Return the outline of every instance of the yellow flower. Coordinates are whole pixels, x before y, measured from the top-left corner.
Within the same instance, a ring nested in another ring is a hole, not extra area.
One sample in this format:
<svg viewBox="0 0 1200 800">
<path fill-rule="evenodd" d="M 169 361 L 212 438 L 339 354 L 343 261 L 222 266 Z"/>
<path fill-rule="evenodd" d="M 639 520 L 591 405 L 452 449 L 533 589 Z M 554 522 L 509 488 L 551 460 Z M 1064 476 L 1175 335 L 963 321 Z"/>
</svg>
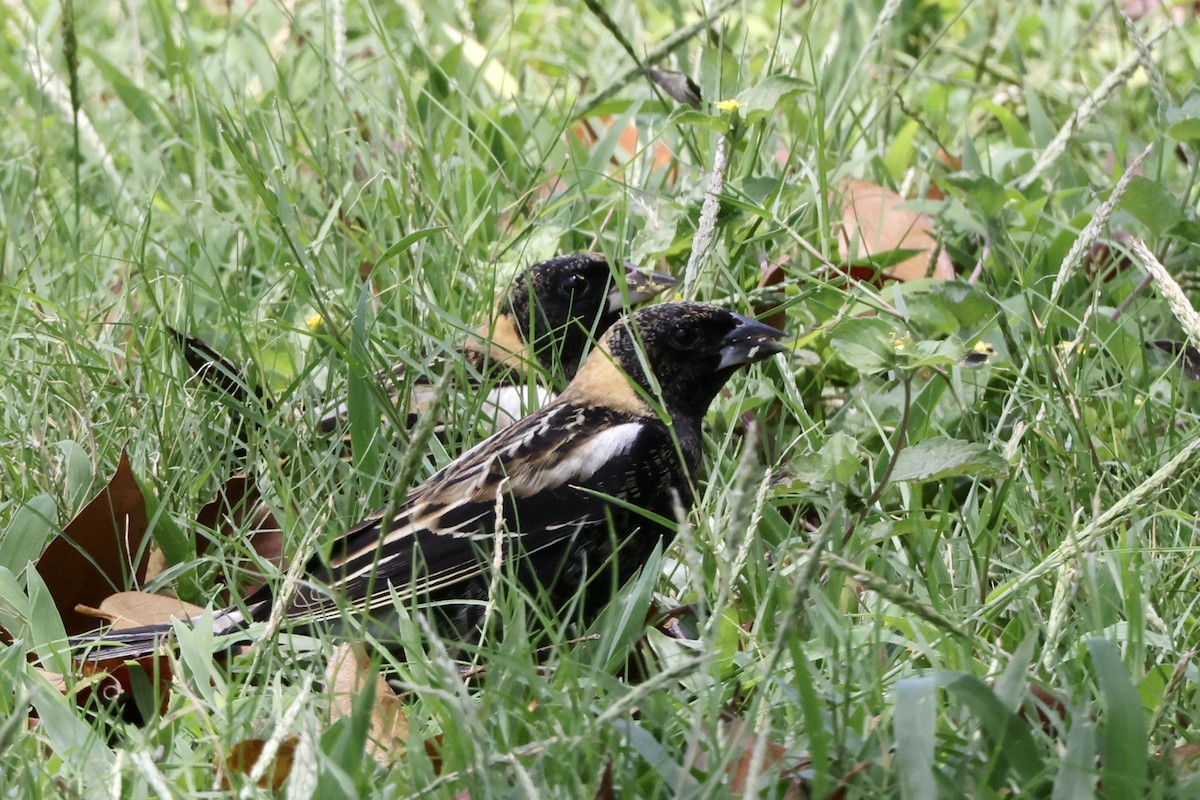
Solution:
<svg viewBox="0 0 1200 800">
<path fill-rule="evenodd" d="M 715 107 L 721 111 L 730 112 L 735 112 L 741 108 L 742 104 L 737 99 L 730 99 L 726 100 L 715 102 Z"/>
<path fill-rule="evenodd" d="M 305 326 L 311 331 L 315 331 L 323 325 L 324 319 L 319 313 L 314 313 L 305 319 Z"/>
</svg>

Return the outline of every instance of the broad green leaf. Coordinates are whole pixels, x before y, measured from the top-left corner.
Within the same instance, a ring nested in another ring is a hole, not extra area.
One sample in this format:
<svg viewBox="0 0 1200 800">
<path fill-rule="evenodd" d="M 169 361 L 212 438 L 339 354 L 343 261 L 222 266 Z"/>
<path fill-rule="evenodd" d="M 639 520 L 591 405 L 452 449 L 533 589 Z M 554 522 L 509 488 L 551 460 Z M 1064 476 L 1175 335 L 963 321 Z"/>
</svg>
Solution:
<svg viewBox="0 0 1200 800">
<path fill-rule="evenodd" d="M 985 175 L 973 176 L 951 176 L 943 179 L 943 182 L 962 190 L 970 202 L 970 206 L 975 208 L 986 217 L 993 217 L 999 215 L 1009 199 L 1008 192 L 997 180 Z"/>
<path fill-rule="evenodd" d="M 1104 639 L 1094 638 L 1087 641 L 1087 647 L 1096 681 L 1099 687 L 1104 711 L 1101 753 L 1101 778 L 1109 797 L 1140 797 L 1147 788 L 1149 742 L 1143 704 L 1115 645 Z"/>
<path fill-rule="evenodd" d="M 376 399 L 377 388 L 371 365 L 367 319 L 369 312 L 370 284 L 364 284 L 351 326 L 350 349 L 352 363 L 358 367 L 349 369 L 347 392 L 347 411 L 351 444 L 356 466 L 366 475 L 377 475 L 379 470 L 380 444 L 379 438 L 380 414 Z M 382 487 L 376 483 L 371 490 L 370 505 L 374 507 L 383 504 Z"/>
<path fill-rule="evenodd" d="M 934 481 L 957 476 L 970 476 L 991 479 L 1002 477 L 1007 473 L 1007 464 L 1001 457 L 982 444 L 943 437 L 936 437 L 916 443 L 900 452 L 892 476 L 893 481 Z"/>
<path fill-rule="evenodd" d="M 730 123 L 729 116 L 722 114 L 710 114 L 699 110 L 687 108 L 688 109 L 679 109 L 672 113 L 667 122 L 686 126 L 702 128 L 721 133 L 728 131 Z"/>
<path fill-rule="evenodd" d="M 672 755 L 672 751 L 667 748 L 648 730 L 632 720 L 624 719 L 614 719 L 608 724 L 628 740 L 628 746 L 642 758 L 650 768 L 656 772 L 666 784 L 675 788 L 682 796 L 698 796 L 700 788 L 694 777 L 677 762 Z"/>
<path fill-rule="evenodd" d="M 64 439 L 56 443 L 56 447 L 61 451 L 63 457 L 66 480 L 66 487 L 67 507 L 73 509 L 81 507 L 88 498 L 93 478 L 93 466 L 92 461 L 87 452 L 76 442 Z"/>
<path fill-rule="evenodd" d="M 60 768 L 82 782 L 76 785 L 82 788 L 91 780 L 95 794 L 84 792 L 91 796 L 105 796 L 100 786 L 111 787 L 111 772 L 115 755 L 100 734 L 71 706 L 70 701 L 53 688 L 41 676 L 26 676 L 25 680 L 31 704 L 36 711 L 40 729 L 44 731 L 54 754 L 63 760 Z"/>
<path fill-rule="evenodd" d="M 786 75 L 770 75 L 758 84 L 744 90 L 736 97 L 747 123 L 753 123 L 771 114 L 786 101 L 799 92 L 810 88 L 810 84 L 802 80 Z"/>
<path fill-rule="evenodd" d="M 836 327 L 830 339 L 831 346 L 845 363 L 862 373 L 872 373 L 882 371 L 894 361 L 894 348 L 893 339 L 895 335 L 892 326 L 880 319 L 854 319 L 843 322 Z"/>
<path fill-rule="evenodd" d="M 25 571 L 26 594 L 29 598 L 29 637 L 25 643 L 39 655 L 43 666 L 53 671 L 66 672 L 70 666 L 59 653 L 63 648 L 68 637 L 55 602 L 55 600 L 38 570 L 31 569 Z"/>
<path fill-rule="evenodd" d="M 947 672 L 938 675 L 945 689 L 970 709 L 979 723 L 980 732 L 989 745 L 1001 769 L 993 776 L 997 783 L 1002 779 L 1004 770 L 1011 769 L 1023 782 L 1028 783 L 1044 774 L 1045 766 L 1027 723 L 1017 713 L 1006 707 L 991 689 L 979 679 L 971 675 Z"/>
<path fill-rule="evenodd" d="M 1184 219 L 1178 199 L 1165 188 L 1161 183 L 1139 176 L 1132 179 L 1120 202 L 1121 208 L 1129 213 L 1149 228 L 1155 235 L 1159 235 L 1176 223 Z"/>
<path fill-rule="evenodd" d="M 834 433 L 818 452 L 805 455 L 794 460 L 792 464 L 793 473 L 796 480 L 803 483 L 822 485 L 833 483 L 846 483 L 850 481 L 861 465 L 858 442 L 852 437 L 843 432 L 839 431 Z"/>
<path fill-rule="evenodd" d="M 1165 117 L 1168 126 L 1168 135 L 1179 141 L 1188 141 L 1200 139 L 1200 94 L 1193 91 L 1187 98 L 1181 106 L 1167 109 Z"/>
<path fill-rule="evenodd" d="M 1168 134 L 1173 138 L 1180 141 L 1191 141 L 1200 139 L 1200 117 L 1186 117 L 1171 125 L 1168 129 Z"/>
<path fill-rule="evenodd" d="M 139 480 L 138 484 L 146 501 L 146 509 L 152 536 L 155 543 L 162 551 L 168 565 L 181 565 L 196 562 L 196 541 L 194 535 L 180 527 L 170 515 L 164 505 L 146 483 Z M 175 592 L 179 599 L 189 602 L 196 602 L 201 596 L 196 567 L 194 565 L 176 575 L 173 580 Z"/>
<path fill-rule="evenodd" d="M 34 497 L 17 510 L 0 540 L 0 566 L 18 575 L 30 561 L 36 561 L 49 540 L 57 531 L 57 509 L 53 498 L 45 494 Z"/>
<path fill-rule="evenodd" d="M 938 796 L 934 772 L 934 762 L 936 742 L 935 730 L 938 680 L 928 677 L 916 677 L 900 680 L 895 686 L 894 737 L 902 798 L 921 800 Z"/>
<path fill-rule="evenodd" d="M 966 348 L 956 337 L 939 340 L 924 340 L 916 342 L 910 347 L 904 348 L 899 354 L 910 368 L 937 366 L 949 366 L 959 363 L 965 354 Z"/>
<path fill-rule="evenodd" d="M 1072 717 L 1071 726 L 1066 735 L 1065 749 L 1059 763 L 1051 796 L 1052 800 L 1093 800 L 1099 775 L 1096 766 L 1097 747 L 1096 724 L 1089 719 L 1086 711 L 1078 710 Z"/>
</svg>

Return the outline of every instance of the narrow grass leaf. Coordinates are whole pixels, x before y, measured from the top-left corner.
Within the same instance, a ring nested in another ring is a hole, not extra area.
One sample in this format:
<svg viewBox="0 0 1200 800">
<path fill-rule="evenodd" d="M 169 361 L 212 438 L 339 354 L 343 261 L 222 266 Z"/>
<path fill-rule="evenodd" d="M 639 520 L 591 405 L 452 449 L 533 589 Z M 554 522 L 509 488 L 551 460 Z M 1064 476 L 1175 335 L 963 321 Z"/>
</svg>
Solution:
<svg viewBox="0 0 1200 800">
<path fill-rule="evenodd" d="M 386 249 L 377 262 L 383 263 L 405 252 L 417 243 L 447 228 L 445 225 L 437 225 L 415 231 L 404 236 Z"/>
<path fill-rule="evenodd" d="M 939 677 L 945 689 L 968 707 L 980 722 L 980 732 L 988 743 L 991 755 L 997 763 L 993 776 L 995 781 L 1001 781 L 1010 768 L 1022 783 L 1028 785 L 1044 773 L 1045 765 L 1027 724 L 1020 716 L 1005 706 L 992 690 L 975 676 L 958 673 L 941 673 Z"/>
<path fill-rule="evenodd" d="M 669 753 L 660 741 L 650 732 L 636 722 L 624 719 L 615 719 L 608 724 L 625 736 L 633 750 L 656 772 L 660 775 L 664 783 L 675 791 L 673 796 L 695 796 L 699 789 L 699 784 Z"/>
</svg>

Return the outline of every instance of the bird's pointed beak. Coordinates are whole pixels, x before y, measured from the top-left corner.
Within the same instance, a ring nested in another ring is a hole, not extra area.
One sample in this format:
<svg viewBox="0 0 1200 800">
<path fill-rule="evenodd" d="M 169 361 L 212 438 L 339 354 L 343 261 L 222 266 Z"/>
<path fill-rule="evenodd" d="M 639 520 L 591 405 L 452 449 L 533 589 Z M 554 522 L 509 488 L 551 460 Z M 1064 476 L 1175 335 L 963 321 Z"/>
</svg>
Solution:
<svg viewBox="0 0 1200 800">
<path fill-rule="evenodd" d="M 783 352 L 786 348 L 779 340 L 785 337 L 786 333 L 766 324 L 735 314 L 737 325 L 722 341 L 718 371 L 727 369 L 759 361 L 777 353 Z"/>
<path fill-rule="evenodd" d="M 626 262 L 625 267 L 625 289 L 618 283 L 613 286 L 608 295 L 608 313 L 616 313 L 624 307 L 628 297 L 628 305 L 633 306 L 651 300 L 677 284 L 676 279 L 667 274 L 654 271 L 642 271 L 634 264 Z"/>
</svg>

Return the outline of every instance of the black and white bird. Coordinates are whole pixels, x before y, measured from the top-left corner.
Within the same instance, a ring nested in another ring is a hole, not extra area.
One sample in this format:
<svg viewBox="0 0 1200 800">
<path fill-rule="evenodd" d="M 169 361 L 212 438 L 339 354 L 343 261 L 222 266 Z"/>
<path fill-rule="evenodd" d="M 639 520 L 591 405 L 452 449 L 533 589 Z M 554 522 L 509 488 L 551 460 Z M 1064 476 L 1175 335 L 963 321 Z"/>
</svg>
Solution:
<svg viewBox="0 0 1200 800">
<path fill-rule="evenodd" d="M 300 627 L 386 630 L 397 604 L 427 612 L 442 635 L 469 641 L 477 636 L 497 565 L 556 612 L 578 598 L 585 619 L 601 609 L 658 547 L 671 541 L 678 508 L 690 509 L 702 453 L 701 418 L 734 370 L 782 351 L 782 331 L 712 305 L 681 302 L 660 304 L 633 312 L 610 328 L 563 393 L 551 403 L 472 448 L 412 491 L 389 519 L 382 512 L 365 519 L 337 539 L 329 552 L 306 564 L 306 580 L 292 592 L 282 614 Z M 87 658 L 104 659 L 141 656 L 152 652 L 170 625 L 113 632 L 111 646 L 97 646 L 102 636 L 89 637 Z M 213 626 L 218 634 L 237 632 L 249 621 L 268 619 L 276 601 L 268 591 L 248 599 L 244 608 L 217 612 Z"/>
<path fill-rule="evenodd" d="M 455 351 L 455 359 L 440 359 L 430 372 L 463 366 L 465 384 L 455 387 L 480 403 L 480 411 L 487 433 L 494 433 L 546 403 L 573 378 L 589 347 L 625 310 L 652 299 L 676 284 L 675 278 L 659 272 L 643 271 L 632 263 L 616 264 L 600 253 L 574 253 L 539 262 L 518 273 L 494 305 L 489 320 L 476 328 Z M 411 427 L 433 400 L 434 388 L 429 374 L 417 376 L 407 393 L 407 425 Z M 407 366 L 399 365 L 377 376 L 378 382 L 388 387 L 391 404 L 400 404 Z M 324 409 L 316 425 L 321 432 L 333 432 L 347 417 L 348 403 L 341 402 Z"/>
</svg>

